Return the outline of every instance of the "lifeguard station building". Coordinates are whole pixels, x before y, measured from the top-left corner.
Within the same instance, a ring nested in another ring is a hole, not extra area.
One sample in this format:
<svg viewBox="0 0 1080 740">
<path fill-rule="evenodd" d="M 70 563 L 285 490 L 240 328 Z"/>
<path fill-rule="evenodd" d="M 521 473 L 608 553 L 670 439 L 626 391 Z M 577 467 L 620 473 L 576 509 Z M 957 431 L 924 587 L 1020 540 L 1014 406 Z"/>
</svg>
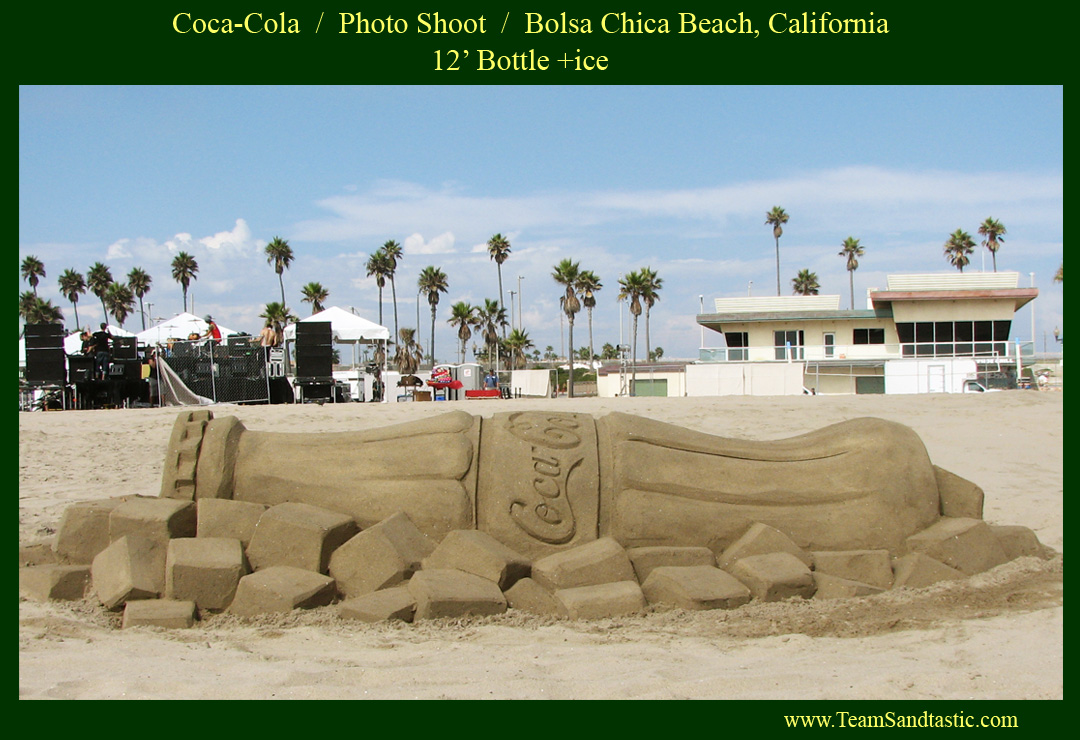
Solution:
<svg viewBox="0 0 1080 740">
<path fill-rule="evenodd" d="M 809 392 L 831 394 L 957 392 L 980 388 L 1014 387 L 1024 358 L 1017 343 L 1009 340 L 1015 312 L 1038 296 L 1038 289 L 1019 287 L 1019 272 L 992 273 L 902 274 L 887 276 L 887 289 L 869 289 L 866 309 L 842 310 L 840 295 L 716 298 L 713 312 L 699 315 L 696 323 L 723 336 L 723 347 L 701 349 L 699 361 L 686 367 L 686 395 L 777 395 Z"/>
</svg>

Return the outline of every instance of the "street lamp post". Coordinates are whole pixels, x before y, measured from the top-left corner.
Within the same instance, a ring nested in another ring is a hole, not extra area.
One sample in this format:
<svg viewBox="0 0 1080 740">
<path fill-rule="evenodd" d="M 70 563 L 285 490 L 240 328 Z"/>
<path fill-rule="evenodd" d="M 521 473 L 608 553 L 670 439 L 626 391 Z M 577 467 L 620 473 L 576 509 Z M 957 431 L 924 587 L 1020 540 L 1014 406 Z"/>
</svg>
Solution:
<svg viewBox="0 0 1080 740">
<path fill-rule="evenodd" d="M 704 326 L 703 323 L 700 327 L 701 338 L 700 343 L 700 348 L 704 350 Z M 699 295 L 699 313 L 703 315 L 704 313 L 703 295 Z"/>
<path fill-rule="evenodd" d="M 1036 336 L 1035 331 L 1035 302 L 1034 299 L 1031 303 L 1031 331 L 1032 351 L 1034 355 L 1035 349 Z M 1035 287 L 1035 273 L 1031 272 L 1029 275 L 1032 289 Z"/>
<path fill-rule="evenodd" d="M 518 302 L 518 310 L 517 314 L 518 320 L 518 328 L 520 331 L 523 327 L 522 308 L 522 303 L 521 282 L 525 277 L 520 275 L 518 277 L 518 288 L 517 292 Z"/>
<path fill-rule="evenodd" d="M 517 325 L 515 321 L 515 316 L 514 297 L 517 293 L 513 290 L 510 290 L 509 293 L 511 297 L 511 327 L 516 329 Z"/>
</svg>

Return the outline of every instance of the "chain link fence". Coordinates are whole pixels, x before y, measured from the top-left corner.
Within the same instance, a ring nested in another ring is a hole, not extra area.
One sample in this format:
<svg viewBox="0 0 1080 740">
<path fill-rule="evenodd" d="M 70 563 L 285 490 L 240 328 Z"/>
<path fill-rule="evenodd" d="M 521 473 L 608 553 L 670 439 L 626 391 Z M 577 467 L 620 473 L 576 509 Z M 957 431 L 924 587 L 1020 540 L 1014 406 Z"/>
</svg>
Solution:
<svg viewBox="0 0 1080 740">
<path fill-rule="evenodd" d="M 282 363 L 284 358 L 270 357 L 255 337 L 232 336 L 222 343 L 177 340 L 156 348 L 158 393 L 161 405 L 191 405 L 215 403 L 264 403 L 270 400 L 270 378 Z M 283 366 L 279 374 L 284 375 Z"/>
</svg>

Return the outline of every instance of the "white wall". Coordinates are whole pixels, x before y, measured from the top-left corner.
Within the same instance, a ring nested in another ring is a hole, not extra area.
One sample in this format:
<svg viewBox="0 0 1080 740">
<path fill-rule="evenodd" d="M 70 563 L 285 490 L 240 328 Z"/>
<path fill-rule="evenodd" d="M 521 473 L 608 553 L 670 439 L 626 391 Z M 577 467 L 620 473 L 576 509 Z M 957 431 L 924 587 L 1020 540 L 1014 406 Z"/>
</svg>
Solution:
<svg viewBox="0 0 1080 740">
<path fill-rule="evenodd" d="M 885 363 L 885 393 L 890 394 L 907 394 L 941 392 L 952 393 L 962 393 L 964 379 L 975 378 L 977 373 L 977 366 L 974 360 L 969 358 L 928 358 L 919 359 L 893 360 Z"/>
<path fill-rule="evenodd" d="M 804 363 L 787 363 L 760 364 L 748 363 L 721 363 L 691 364 L 686 367 L 686 395 L 691 396 L 745 395 L 769 396 L 784 395 L 802 395 L 804 383 Z"/>
<path fill-rule="evenodd" d="M 657 372 L 639 368 L 636 375 L 638 381 L 655 380 L 667 380 L 667 397 L 680 397 L 687 395 L 686 374 L 682 372 Z M 597 382 L 597 397 L 618 397 L 620 389 L 620 377 L 618 372 L 612 372 L 605 375 L 598 375 Z M 628 368 L 627 375 L 627 385 L 629 389 L 633 375 Z"/>
</svg>

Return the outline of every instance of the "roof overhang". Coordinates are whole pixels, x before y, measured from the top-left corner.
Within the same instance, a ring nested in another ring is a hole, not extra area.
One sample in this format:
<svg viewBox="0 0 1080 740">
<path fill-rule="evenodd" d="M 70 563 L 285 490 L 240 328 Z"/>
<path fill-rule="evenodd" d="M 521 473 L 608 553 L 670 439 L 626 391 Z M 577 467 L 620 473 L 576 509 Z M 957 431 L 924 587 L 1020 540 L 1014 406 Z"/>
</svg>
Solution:
<svg viewBox="0 0 1080 740">
<path fill-rule="evenodd" d="M 862 321 L 892 317 L 891 306 L 887 305 L 868 310 L 775 311 L 715 313 L 697 315 L 696 320 L 699 325 L 721 333 L 721 325 L 752 323 L 774 323 L 824 321 Z"/>
<path fill-rule="evenodd" d="M 897 302 L 924 301 L 993 300 L 1014 300 L 1016 310 L 1038 297 L 1038 288 L 1016 288 L 1014 289 L 946 290 L 877 291 L 870 292 L 870 297 L 874 304 L 891 304 Z"/>
</svg>

